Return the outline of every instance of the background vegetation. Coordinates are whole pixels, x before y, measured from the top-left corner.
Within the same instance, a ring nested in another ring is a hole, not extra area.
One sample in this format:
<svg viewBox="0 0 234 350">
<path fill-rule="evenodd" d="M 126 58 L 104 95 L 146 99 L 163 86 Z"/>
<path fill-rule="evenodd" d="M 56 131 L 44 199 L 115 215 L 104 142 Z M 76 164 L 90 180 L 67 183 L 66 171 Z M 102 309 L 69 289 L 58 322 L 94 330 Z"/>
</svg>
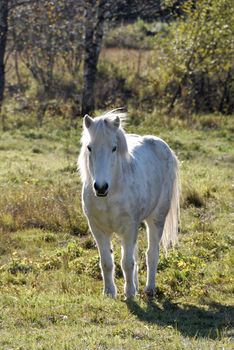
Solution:
<svg viewBox="0 0 234 350">
<path fill-rule="evenodd" d="M 31 0 L 21 2 L 1 0 L 0 4 L 8 3 L 8 12 L 0 19 L 0 23 L 6 23 L 0 29 L 0 44 L 3 44 L 4 33 L 7 34 L 6 46 L 0 45 L 0 57 L 4 58 L 0 77 L 5 71 L 5 84 L 0 83 L 0 91 L 5 87 L 5 95 L 6 103 L 3 107 L 2 120 L 3 127 L 7 128 L 8 106 L 32 114 L 40 125 L 46 115 L 53 117 L 62 116 L 73 120 L 87 112 L 92 112 L 96 109 L 104 109 L 122 105 L 149 112 L 160 110 L 167 113 L 179 115 L 187 119 L 193 113 L 209 113 L 217 112 L 228 115 L 233 112 L 234 104 L 233 56 L 234 10 L 231 0 L 211 1 L 135 1 L 130 2 L 120 1 L 67 1 L 59 0 L 55 1 L 45 0 L 39 2 Z M 1 106 L 3 101 L 0 94 Z"/>
<path fill-rule="evenodd" d="M 226 349 L 232 349 L 234 309 L 233 302 L 233 132 L 233 7 L 231 1 L 103 1 L 12 1 L 0 0 L 0 57 L 4 46 L 4 30 L 8 30 L 3 64 L 0 66 L 0 88 L 4 86 L 4 100 L 0 98 L 1 112 L 0 159 L 0 348 L 21 350 L 130 349 Z M 179 156 L 182 186 L 181 203 L 182 219 L 178 247 L 166 256 L 162 252 L 160 257 L 156 299 L 147 300 L 143 293 L 146 275 L 145 256 L 146 242 L 144 225 L 139 230 L 139 259 L 140 291 L 135 301 L 125 302 L 123 292 L 123 278 L 120 266 L 120 244 L 115 237 L 116 279 L 119 293 L 116 302 L 103 297 L 98 254 L 81 209 L 80 198 L 81 186 L 75 163 L 79 152 L 82 122 L 81 115 L 86 108 L 96 114 L 118 106 L 128 106 L 127 132 L 156 135 L 163 138 Z M 94 77 L 95 85 L 90 86 L 86 76 Z M 91 100 L 85 105 L 87 94 Z"/>
</svg>

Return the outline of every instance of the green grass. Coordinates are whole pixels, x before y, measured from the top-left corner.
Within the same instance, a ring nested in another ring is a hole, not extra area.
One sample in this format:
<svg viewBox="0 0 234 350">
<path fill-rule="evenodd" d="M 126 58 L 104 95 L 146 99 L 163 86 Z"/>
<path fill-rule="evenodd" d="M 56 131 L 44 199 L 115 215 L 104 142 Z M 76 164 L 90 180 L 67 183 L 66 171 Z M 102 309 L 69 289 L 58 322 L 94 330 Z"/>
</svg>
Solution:
<svg viewBox="0 0 234 350">
<path fill-rule="evenodd" d="M 137 127 L 133 125 L 135 118 L 130 116 L 131 123 L 125 127 L 128 131 L 143 134 L 153 133 L 165 139 L 176 152 L 180 159 L 182 188 L 181 205 L 182 219 L 178 247 L 165 255 L 161 252 L 157 282 L 157 298 L 148 301 L 143 294 L 145 279 L 145 252 L 146 244 L 144 228 L 139 230 L 139 257 L 140 291 L 135 300 L 130 302 L 124 301 L 123 288 L 123 279 L 120 267 L 120 244 L 115 237 L 116 281 L 119 293 L 116 301 L 102 296 L 102 284 L 98 262 L 98 255 L 81 210 L 80 199 L 80 183 L 76 168 L 81 128 L 69 128 L 66 121 L 55 128 L 52 122 L 41 128 L 28 128 L 12 129 L 0 134 L 0 325 L 0 349 L 34 350 L 117 349 L 205 349 L 232 349 L 234 309 L 233 296 L 233 227 L 232 223 L 233 187 L 233 130 L 230 119 L 211 116 L 197 117 L 191 128 L 177 119 L 170 120 L 154 115 L 143 118 Z"/>
</svg>

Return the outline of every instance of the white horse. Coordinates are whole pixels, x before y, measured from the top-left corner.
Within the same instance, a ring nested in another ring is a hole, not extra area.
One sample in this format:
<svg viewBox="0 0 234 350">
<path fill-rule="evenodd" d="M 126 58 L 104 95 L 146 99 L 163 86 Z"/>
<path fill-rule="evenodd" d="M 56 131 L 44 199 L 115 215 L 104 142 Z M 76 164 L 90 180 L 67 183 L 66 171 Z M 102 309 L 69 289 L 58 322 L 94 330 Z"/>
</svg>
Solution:
<svg viewBox="0 0 234 350">
<path fill-rule="evenodd" d="M 138 288 L 137 265 L 136 257 L 137 253 L 136 242 L 140 223 L 144 221 L 147 227 L 148 247 L 146 256 L 147 264 L 147 280 L 145 292 L 150 295 L 155 294 L 155 279 L 159 256 L 160 240 L 165 250 L 176 242 L 177 237 L 179 214 L 179 187 L 178 164 L 176 156 L 166 143 L 159 138 L 152 136 L 140 136 L 132 134 L 126 134 L 121 126 L 121 119 L 115 110 L 94 119 L 87 115 L 84 118 L 84 126 L 81 151 L 78 160 L 78 164 L 83 184 L 82 197 L 83 209 L 88 221 L 90 229 L 96 241 L 99 250 L 102 274 L 104 282 L 104 293 L 112 297 L 116 297 L 117 290 L 114 281 L 114 263 L 111 239 L 114 232 L 120 236 L 122 244 L 122 258 L 121 263 L 125 280 L 124 292 L 127 298 L 134 297 Z"/>
</svg>

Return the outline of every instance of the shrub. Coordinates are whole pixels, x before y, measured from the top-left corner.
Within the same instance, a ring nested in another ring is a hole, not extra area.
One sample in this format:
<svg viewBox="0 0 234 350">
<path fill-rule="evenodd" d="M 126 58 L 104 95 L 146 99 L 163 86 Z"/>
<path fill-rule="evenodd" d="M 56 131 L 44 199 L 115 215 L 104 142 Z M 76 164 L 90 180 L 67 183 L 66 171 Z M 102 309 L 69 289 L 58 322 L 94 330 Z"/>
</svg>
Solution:
<svg viewBox="0 0 234 350">
<path fill-rule="evenodd" d="M 233 22 L 234 9 L 231 0 L 202 1 L 196 2 L 196 6 L 194 10 L 194 1 L 187 1 L 184 6 L 185 17 L 170 25 L 170 30 L 168 35 L 160 41 L 157 40 L 156 45 L 155 58 L 157 71 L 152 74 L 157 74 L 158 78 L 155 83 L 160 85 L 160 89 L 164 91 L 165 99 L 164 104 L 169 104 L 169 112 L 178 105 L 188 110 L 196 112 L 210 112 L 219 111 L 223 113 L 231 113 L 234 105 L 234 92 L 233 79 L 234 69 L 231 57 L 232 53 L 232 44 L 234 27 Z"/>
<path fill-rule="evenodd" d="M 99 66 L 95 91 L 96 108 L 105 108 L 116 105 L 121 105 L 119 106 L 125 105 L 128 99 L 131 95 L 131 91 L 126 86 L 126 79 L 124 75 L 118 67 L 108 62 L 105 61 L 101 63 L 100 62 Z"/>
</svg>

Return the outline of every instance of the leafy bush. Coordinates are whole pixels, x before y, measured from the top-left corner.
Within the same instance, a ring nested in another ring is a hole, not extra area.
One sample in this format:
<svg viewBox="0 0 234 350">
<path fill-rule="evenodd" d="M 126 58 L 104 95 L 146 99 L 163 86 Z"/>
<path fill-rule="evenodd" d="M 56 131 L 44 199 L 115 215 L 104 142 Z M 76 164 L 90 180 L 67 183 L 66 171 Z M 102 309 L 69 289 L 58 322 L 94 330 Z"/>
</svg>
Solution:
<svg viewBox="0 0 234 350">
<path fill-rule="evenodd" d="M 233 54 L 232 48 L 233 46 L 232 42 L 234 33 L 234 26 L 233 22 L 234 10 L 231 0 L 202 1 L 196 2 L 195 10 L 193 1 L 186 2 L 183 9 L 186 15 L 185 19 L 181 19 L 169 26 L 170 31 L 168 35 L 160 41 L 156 41 L 156 51 L 155 55 L 156 65 L 156 71 L 153 73 L 152 80 L 164 93 L 165 98 L 164 103 L 169 105 L 169 111 L 178 106 L 196 112 L 210 112 L 219 111 L 227 114 L 232 112 L 234 105 L 234 91 L 233 78 L 234 70 L 233 63 L 231 58 Z M 154 79 L 157 73 L 157 81 Z"/>
<path fill-rule="evenodd" d="M 125 105 L 128 99 L 131 95 L 131 91 L 127 88 L 126 83 L 126 78 L 119 68 L 117 66 L 105 61 L 99 65 L 97 76 L 95 99 L 96 99 L 96 108 L 106 108 L 110 106 L 121 105 Z"/>
</svg>

